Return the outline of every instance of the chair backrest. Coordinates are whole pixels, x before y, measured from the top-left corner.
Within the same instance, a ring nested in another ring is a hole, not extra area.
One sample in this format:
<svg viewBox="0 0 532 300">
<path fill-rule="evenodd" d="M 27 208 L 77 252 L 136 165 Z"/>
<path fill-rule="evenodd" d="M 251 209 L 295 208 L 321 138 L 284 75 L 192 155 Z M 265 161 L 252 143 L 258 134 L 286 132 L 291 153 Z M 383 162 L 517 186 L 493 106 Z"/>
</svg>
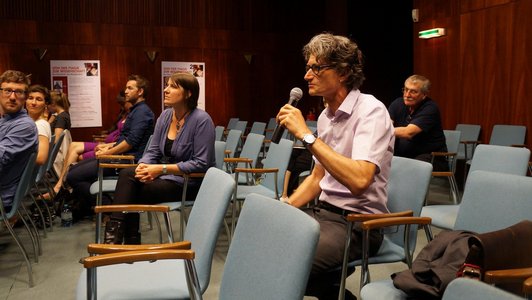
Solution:
<svg viewBox="0 0 532 300">
<path fill-rule="evenodd" d="M 275 117 L 271 117 L 273 118 L 270 118 L 266 127 L 265 134 L 265 140 L 271 140 L 273 134 L 273 130 L 274 130 L 277 124 L 276 122 L 276 118 Z"/>
<path fill-rule="evenodd" d="M 234 129 L 239 130 L 244 134 L 246 131 L 247 123 L 249 122 L 245 121 L 238 121 L 237 124 Z"/>
<path fill-rule="evenodd" d="M 227 136 L 226 143 L 226 150 L 230 150 L 229 157 L 235 157 L 235 152 L 237 151 L 240 140 L 242 134 L 242 130 L 231 129 L 228 134 Z"/>
<path fill-rule="evenodd" d="M 215 155 L 216 167 L 219 169 L 223 169 L 225 153 L 226 143 L 227 142 L 215 140 Z"/>
<path fill-rule="evenodd" d="M 222 126 L 216 126 L 215 129 L 215 140 L 217 141 L 221 141 L 223 140 L 223 136 L 225 128 Z"/>
<path fill-rule="evenodd" d="M 459 209 L 454 227 L 457 230 L 469 230 L 479 233 L 483 233 L 502 229 L 515 224 L 523 220 L 532 220 L 532 177 L 478 170 L 469 174 Z"/>
<path fill-rule="evenodd" d="M 413 211 L 414 216 L 419 216 L 425 200 L 429 186 L 432 173 L 432 164 L 418 160 L 395 156 L 392 159 L 391 168 L 387 187 L 388 197 L 387 206 L 390 212 L 399 212 L 409 210 Z M 391 233 L 387 233 L 387 237 L 396 244 L 404 247 L 404 227 L 402 226 L 398 230 Z M 410 234 L 409 246 L 411 250 L 415 249 L 416 239 L 416 227 L 412 226 Z"/>
<path fill-rule="evenodd" d="M 228 130 L 235 129 L 235 127 L 237 124 L 239 120 L 239 118 L 230 118 L 228 122 L 227 127 Z"/>
<path fill-rule="evenodd" d="M 211 167 L 208 170 L 204 178 L 189 216 L 184 236 L 184 240 L 190 241 L 195 252 L 195 262 L 202 293 L 206 290 L 210 280 L 213 253 L 215 248 L 219 230 L 222 225 L 225 214 L 229 205 L 235 183 L 231 175 L 217 168 Z"/>
<path fill-rule="evenodd" d="M 494 145 L 508 146 L 515 145 L 520 145 L 524 144 L 526 132 L 526 126 L 514 125 L 503 125 L 499 124 L 493 126 L 493 129 L 490 138 L 489 144 Z"/>
<path fill-rule="evenodd" d="M 476 124 L 457 124 L 455 130 L 460 131 L 461 133 L 461 141 L 478 141 L 480 133 L 481 126 Z M 458 159 L 470 159 L 474 148 L 475 144 L 470 144 L 466 145 L 464 144 L 460 144 L 458 152 Z M 469 157 L 465 158 L 466 152 L 466 146 L 467 148 L 467 153 Z"/>
<path fill-rule="evenodd" d="M 29 157 L 26 165 L 22 173 L 16 189 L 11 208 L 9 212 L 6 212 L 6 219 L 9 219 L 15 215 L 22 202 L 22 201 L 27 194 L 31 186 L 34 179 L 35 172 L 34 171 L 36 163 L 35 163 L 37 152 L 32 152 Z M 0 202 L 4 200 L 0 198 Z M 0 218 L 2 217 L 0 214 Z"/>
<path fill-rule="evenodd" d="M 256 165 L 257 159 L 262 147 L 263 142 L 265 137 L 261 134 L 251 133 L 247 135 L 246 140 L 239 155 L 239 157 L 252 159 L 253 161 L 251 165 L 254 168 Z M 245 168 L 249 167 L 244 163 L 239 163 L 237 167 Z"/>
<path fill-rule="evenodd" d="M 256 194 L 249 194 L 246 199 L 228 252 L 220 286 L 219 299 L 303 299 L 306 286 L 319 236 L 319 225 L 316 221 L 300 210 L 276 200 Z"/>
<path fill-rule="evenodd" d="M 496 287 L 480 281 L 466 278 L 456 278 L 450 282 L 444 292 L 442 300 L 461 300 L 465 299 L 472 300 L 520 300 L 524 299 Z"/>
<path fill-rule="evenodd" d="M 292 153 L 293 141 L 288 140 L 284 138 L 280 140 L 279 144 L 271 143 L 267 153 L 266 158 L 262 161 L 263 165 L 263 168 L 278 168 L 277 177 L 277 186 L 280 190 L 281 193 L 284 182 L 284 178 L 287 167 Z M 265 186 L 271 190 L 275 191 L 275 177 L 274 173 L 266 173 L 263 180 L 262 180 L 261 184 Z"/>
<path fill-rule="evenodd" d="M 458 153 L 461 137 L 461 132 L 456 130 L 444 130 L 444 133 L 446 140 L 447 151 L 451 153 Z M 449 161 L 449 169 L 453 171 L 453 174 L 456 168 L 457 156 L 455 155 L 453 159 Z"/>
<path fill-rule="evenodd" d="M 253 122 L 252 126 L 249 132 L 249 133 L 253 133 L 257 134 L 264 135 L 264 134 L 266 127 L 266 123 L 264 122 Z"/>
<path fill-rule="evenodd" d="M 513 147 L 482 144 L 477 146 L 471 162 L 469 173 L 470 174 L 474 171 L 481 170 L 520 175 L 526 175 L 530 156 L 530 150 L 526 148 Z"/>
<path fill-rule="evenodd" d="M 39 166 L 37 166 L 34 168 L 37 173 L 34 177 L 35 178 L 35 182 L 40 182 L 43 178 L 46 172 L 47 172 L 47 168 L 52 166 L 56 155 L 57 157 L 58 149 L 54 156 L 53 154 L 54 150 L 54 141 L 55 139 L 53 135 L 49 143 L 49 150 L 48 157 L 46 161 L 43 165 Z"/>
<path fill-rule="evenodd" d="M 64 129 L 66 130 L 63 130 L 59 137 L 59 138 L 55 144 L 54 142 L 52 149 L 50 153 L 49 158 L 46 164 L 46 172 L 49 172 L 52 168 L 54 164 L 55 159 L 57 156 L 61 147 L 66 134 L 67 134 L 68 130 Z"/>
<path fill-rule="evenodd" d="M 305 122 L 308 127 L 313 127 L 317 128 L 317 121 L 315 120 L 306 120 Z"/>
</svg>

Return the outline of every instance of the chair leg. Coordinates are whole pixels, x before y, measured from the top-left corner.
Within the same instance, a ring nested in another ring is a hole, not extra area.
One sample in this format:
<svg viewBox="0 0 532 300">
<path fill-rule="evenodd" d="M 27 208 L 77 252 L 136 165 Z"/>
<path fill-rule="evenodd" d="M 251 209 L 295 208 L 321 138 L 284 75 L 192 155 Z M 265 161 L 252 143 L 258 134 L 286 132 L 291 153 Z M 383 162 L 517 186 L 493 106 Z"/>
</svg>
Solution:
<svg viewBox="0 0 532 300">
<path fill-rule="evenodd" d="M 25 260 L 29 276 L 29 287 L 33 287 L 34 285 L 32 270 L 31 263 L 29 259 L 29 257 L 21 241 L 14 231 L 9 222 L 9 221 L 4 218 L 4 222 L 6 227 L 14 239 L 21 251 Z"/>
<path fill-rule="evenodd" d="M 453 204 L 457 205 L 459 203 L 460 197 L 460 193 L 457 184 L 456 180 L 454 176 L 455 175 L 447 177 L 449 178 L 450 190 L 453 202 Z"/>
<path fill-rule="evenodd" d="M 21 205 L 24 214 L 26 215 L 29 221 L 31 226 L 28 226 L 28 227 L 33 238 L 32 240 L 36 242 L 36 250 L 37 248 L 36 257 L 36 262 L 38 262 L 38 256 L 42 255 L 42 246 L 39 233 L 34 221 L 24 204 Z"/>
<path fill-rule="evenodd" d="M 17 213 L 22 221 L 28 233 L 32 243 L 33 250 L 35 262 L 38 263 L 38 255 L 39 257 L 37 246 L 37 242 L 35 237 L 31 229 L 21 212 L 18 209 Z"/>
</svg>

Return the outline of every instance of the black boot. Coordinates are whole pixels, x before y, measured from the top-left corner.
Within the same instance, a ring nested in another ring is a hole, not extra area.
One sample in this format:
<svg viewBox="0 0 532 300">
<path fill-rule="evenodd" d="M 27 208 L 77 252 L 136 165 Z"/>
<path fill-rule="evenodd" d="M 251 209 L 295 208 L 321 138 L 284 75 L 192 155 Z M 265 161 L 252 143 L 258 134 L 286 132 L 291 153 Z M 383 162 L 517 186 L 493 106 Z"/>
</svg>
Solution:
<svg viewBox="0 0 532 300">
<path fill-rule="evenodd" d="M 124 244 L 129 245 L 137 245 L 141 244 L 141 236 L 140 232 L 137 231 L 137 232 L 126 233 L 124 237 Z"/>
<path fill-rule="evenodd" d="M 111 220 L 106 223 L 105 228 L 105 232 L 104 243 L 107 244 L 122 244 L 124 235 L 124 230 L 123 221 Z"/>
<path fill-rule="evenodd" d="M 124 234 L 124 244 L 129 245 L 136 245 L 141 244 L 141 234 L 139 231 L 139 215 L 137 214 L 128 214 L 126 217 L 125 223 Z"/>
</svg>

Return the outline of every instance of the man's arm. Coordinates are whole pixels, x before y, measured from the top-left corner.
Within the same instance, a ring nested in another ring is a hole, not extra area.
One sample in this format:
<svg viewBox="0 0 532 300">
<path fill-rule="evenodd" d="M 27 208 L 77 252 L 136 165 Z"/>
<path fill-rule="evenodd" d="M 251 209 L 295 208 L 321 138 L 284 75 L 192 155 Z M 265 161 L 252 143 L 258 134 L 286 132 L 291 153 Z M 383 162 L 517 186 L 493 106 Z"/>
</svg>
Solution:
<svg viewBox="0 0 532 300">
<path fill-rule="evenodd" d="M 373 178 L 377 167 L 372 163 L 365 161 L 352 159 L 339 154 L 318 138 L 313 145 L 308 148 L 318 160 L 323 168 L 329 172 L 336 180 L 349 189 L 353 195 L 358 195 L 364 192 L 369 186 L 373 182 Z M 307 134 L 312 134 L 312 132 L 307 126 L 300 110 L 292 106 L 287 104 L 280 111 L 277 117 L 280 121 L 280 124 L 286 127 L 296 138 L 301 139 Z"/>
<path fill-rule="evenodd" d="M 313 169 L 310 175 L 305 178 L 305 179 L 290 197 L 288 202 L 292 205 L 296 207 L 301 207 L 305 205 L 317 197 L 321 191 L 319 184 L 325 173 L 320 164 L 316 164 Z"/>
<path fill-rule="evenodd" d="M 404 127 L 395 127 L 395 135 L 398 139 L 399 138 L 411 139 L 416 135 L 423 131 L 420 127 L 414 124 L 410 124 Z"/>
</svg>

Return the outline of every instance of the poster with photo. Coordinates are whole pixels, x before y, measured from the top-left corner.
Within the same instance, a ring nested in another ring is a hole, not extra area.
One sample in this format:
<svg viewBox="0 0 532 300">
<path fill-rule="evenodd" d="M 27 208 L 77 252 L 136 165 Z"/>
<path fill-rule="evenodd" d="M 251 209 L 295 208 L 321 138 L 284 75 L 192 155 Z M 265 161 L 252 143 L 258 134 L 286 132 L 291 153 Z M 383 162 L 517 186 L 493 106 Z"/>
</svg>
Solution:
<svg viewBox="0 0 532 300">
<path fill-rule="evenodd" d="M 50 60 L 51 80 L 52 90 L 58 91 L 67 94 L 71 105 L 69 111 L 73 128 L 92 127 L 102 127 L 101 100 L 100 64 L 99 60 Z"/>
<path fill-rule="evenodd" d="M 164 100 L 164 89 L 166 85 L 168 79 L 173 73 L 178 72 L 184 72 L 192 74 L 197 78 L 199 84 L 200 90 L 198 102 L 198 108 L 205 110 L 205 63 L 201 62 L 180 62 L 162 61 L 162 68 L 161 66 L 162 74 L 162 95 L 161 102 L 164 110 L 163 98 Z"/>
</svg>

